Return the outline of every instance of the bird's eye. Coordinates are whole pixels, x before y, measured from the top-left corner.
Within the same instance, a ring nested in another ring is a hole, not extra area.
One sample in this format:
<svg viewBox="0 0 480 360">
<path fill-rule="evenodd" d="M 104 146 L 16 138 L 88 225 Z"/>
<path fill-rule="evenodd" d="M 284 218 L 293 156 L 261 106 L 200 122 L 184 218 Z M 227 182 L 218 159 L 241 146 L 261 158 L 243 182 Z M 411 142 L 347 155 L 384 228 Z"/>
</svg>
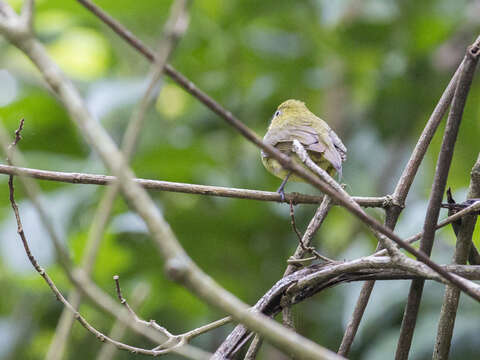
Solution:
<svg viewBox="0 0 480 360">
<path fill-rule="evenodd" d="M 281 111 L 279 110 L 277 110 L 274 115 L 274 117 L 276 117 L 280 115 L 281 113 Z"/>
</svg>

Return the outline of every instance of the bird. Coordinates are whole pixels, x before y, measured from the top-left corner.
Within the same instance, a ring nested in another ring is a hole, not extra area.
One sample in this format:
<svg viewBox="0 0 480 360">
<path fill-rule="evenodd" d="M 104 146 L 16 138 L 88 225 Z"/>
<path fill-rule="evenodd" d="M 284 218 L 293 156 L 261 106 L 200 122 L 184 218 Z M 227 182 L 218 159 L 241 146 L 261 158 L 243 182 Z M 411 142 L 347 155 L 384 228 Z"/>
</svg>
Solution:
<svg viewBox="0 0 480 360">
<path fill-rule="evenodd" d="M 293 151 L 292 146 L 293 140 L 297 140 L 303 145 L 311 159 L 331 176 L 337 174 L 340 181 L 342 174 L 342 164 L 346 159 L 347 149 L 339 137 L 329 126 L 326 122 L 312 113 L 302 101 L 293 99 L 289 99 L 281 103 L 276 110 L 265 135 L 263 141 L 279 150 L 304 166 L 298 157 Z M 261 153 L 261 159 L 264 166 L 269 172 L 283 180 L 277 191 L 281 196 L 282 203 L 285 199 L 284 188 L 288 180 L 305 182 L 304 180 L 283 167 L 277 160 L 271 157 L 262 150 Z"/>
</svg>

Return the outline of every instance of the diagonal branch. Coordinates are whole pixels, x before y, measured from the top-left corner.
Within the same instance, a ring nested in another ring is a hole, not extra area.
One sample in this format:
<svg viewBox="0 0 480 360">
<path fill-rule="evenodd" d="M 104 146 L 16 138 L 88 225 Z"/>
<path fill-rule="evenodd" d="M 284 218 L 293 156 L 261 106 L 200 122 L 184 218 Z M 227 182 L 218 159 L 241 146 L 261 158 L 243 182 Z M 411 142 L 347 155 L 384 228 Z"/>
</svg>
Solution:
<svg viewBox="0 0 480 360">
<path fill-rule="evenodd" d="M 144 121 L 146 113 L 158 90 L 157 84 L 161 78 L 164 66 L 187 27 L 188 23 L 187 2 L 178 0 L 173 3 L 171 12 L 165 25 L 158 52 L 150 74 L 147 89 L 139 104 L 138 108 L 132 115 L 122 142 L 122 149 L 127 160 L 133 155 Z M 119 183 L 114 183 L 106 192 L 102 198 L 96 212 L 88 237 L 86 247 L 86 253 L 82 260 L 82 267 L 87 277 L 91 274 L 102 239 L 104 230 L 108 222 L 114 202 L 119 192 Z M 74 319 L 71 312 L 64 308 L 58 323 L 54 338 L 51 342 L 47 355 L 47 360 L 58 360 L 62 359 Z M 74 289 L 68 298 L 74 308 L 78 309 L 83 299 L 79 290 Z"/>
<path fill-rule="evenodd" d="M 447 286 L 445 289 L 444 300 L 441 311 L 440 319 L 438 324 L 437 337 L 433 354 L 433 360 L 444 360 L 448 359 L 449 352 L 451 343 L 460 295 L 460 293 L 457 288 Z M 477 219 L 476 215 L 472 214 L 463 218 L 457 235 L 457 241 L 453 261 L 454 264 L 466 264 L 472 244 L 472 236 Z M 471 171 L 471 181 L 467 198 L 470 199 L 480 197 L 480 184 L 479 180 L 480 168 L 480 154 Z"/>
<path fill-rule="evenodd" d="M 451 162 L 453 155 L 453 151 L 462 117 L 464 108 L 477 63 L 478 59 L 478 44 L 468 48 L 459 77 L 448 118 L 440 152 L 438 159 L 431 193 L 425 218 L 423 236 L 420 245 L 420 250 L 428 256 L 430 255 L 433 245 L 435 231 L 442 199 L 445 191 L 446 183 Z M 424 281 L 415 279 L 412 283 L 406 306 L 396 353 L 396 360 L 407 359 L 412 339 L 423 290 Z"/>
<path fill-rule="evenodd" d="M 422 161 L 436 131 L 452 100 L 458 79 L 459 74 L 463 61 L 456 71 L 442 95 L 426 124 L 395 188 L 392 198 L 392 206 L 388 208 L 386 214 L 385 225 L 393 230 L 403 209 L 408 193 Z M 347 326 L 338 351 L 340 355 L 347 356 L 349 352 L 374 287 L 375 281 L 369 281 L 364 283 L 357 301 L 351 318 Z M 379 243 L 377 250 L 381 247 Z"/>
</svg>

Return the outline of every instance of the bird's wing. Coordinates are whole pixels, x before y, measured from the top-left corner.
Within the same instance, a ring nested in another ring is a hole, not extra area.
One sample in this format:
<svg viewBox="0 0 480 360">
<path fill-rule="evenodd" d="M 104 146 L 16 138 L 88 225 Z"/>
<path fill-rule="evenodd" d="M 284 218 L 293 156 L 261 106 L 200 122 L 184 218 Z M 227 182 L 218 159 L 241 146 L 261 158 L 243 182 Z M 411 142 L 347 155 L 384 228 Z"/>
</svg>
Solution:
<svg viewBox="0 0 480 360">
<path fill-rule="evenodd" d="M 276 147 L 283 152 L 287 152 L 291 151 L 291 142 L 295 139 L 299 141 L 306 149 L 306 150 L 321 153 L 325 159 L 329 161 L 341 176 L 342 170 L 342 162 L 345 158 L 346 148 L 335 133 L 330 128 L 328 133 L 330 141 L 323 140 L 318 133 L 310 126 L 297 125 L 295 126 L 289 126 L 288 128 L 280 129 L 277 128 L 273 133 L 267 132 L 264 141 Z"/>
<path fill-rule="evenodd" d="M 330 139 L 331 139 L 333 144 L 339 153 L 342 161 L 345 161 L 347 156 L 346 157 L 347 149 L 338 136 L 332 129 L 329 129 L 329 133 Z"/>
</svg>

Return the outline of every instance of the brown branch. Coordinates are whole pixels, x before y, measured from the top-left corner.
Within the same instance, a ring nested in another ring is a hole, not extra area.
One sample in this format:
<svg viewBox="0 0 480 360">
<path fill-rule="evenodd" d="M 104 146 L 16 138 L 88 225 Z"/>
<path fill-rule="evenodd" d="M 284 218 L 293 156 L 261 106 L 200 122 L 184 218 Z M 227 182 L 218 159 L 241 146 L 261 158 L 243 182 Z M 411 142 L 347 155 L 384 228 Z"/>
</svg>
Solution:
<svg viewBox="0 0 480 360">
<path fill-rule="evenodd" d="M 430 256 L 433 245 L 435 230 L 439 214 L 440 207 L 445 190 L 448 173 L 453 156 L 453 151 L 462 117 L 465 104 L 478 60 L 478 38 L 474 45 L 468 48 L 459 77 L 448 118 L 440 152 L 438 159 L 431 193 L 424 222 L 424 234 L 420 243 L 420 249 L 426 256 Z M 398 342 L 396 354 L 396 360 L 400 360 L 407 359 L 410 348 L 424 286 L 424 281 L 420 280 L 414 280 L 411 285 Z"/>
<path fill-rule="evenodd" d="M 303 237 L 299 237 L 299 233 L 296 227 L 292 203 L 290 203 L 290 213 L 292 222 L 292 226 L 299 240 L 299 244 L 294 253 L 287 261 L 288 265 L 284 273 L 283 277 L 287 276 L 298 270 L 300 266 L 319 258 L 327 262 L 332 262 L 332 260 L 318 254 L 309 258 L 305 258 L 306 254 L 311 247 L 311 243 L 313 238 L 325 219 L 332 205 L 332 201 L 329 196 L 325 196 L 308 225 Z M 262 344 L 261 338 L 256 334 L 247 352 L 246 359 L 254 357 Z M 291 308 L 287 306 L 282 309 L 283 324 L 292 328 L 294 328 L 293 318 L 291 315 Z"/>
<path fill-rule="evenodd" d="M 332 262 L 333 260 L 326 257 L 321 254 L 312 246 L 310 246 L 311 237 L 313 234 L 309 234 L 310 236 L 301 235 L 296 225 L 294 210 L 292 201 L 290 204 L 290 209 L 291 225 L 293 230 L 296 235 L 301 249 L 303 254 L 308 253 L 312 254 L 314 258 L 327 262 Z M 323 200 L 330 199 L 328 196 Z"/>
<path fill-rule="evenodd" d="M 436 341 L 432 359 L 437 360 L 444 360 L 448 359 L 460 295 L 460 293 L 456 287 L 446 286 L 440 318 L 438 325 Z M 477 214 L 472 214 L 461 219 L 461 223 L 457 232 L 457 241 L 453 259 L 453 263 L 463 265 L 467 263 L 472 243 L 472 237 L 477 218 Z M 467 198 L 471 199 L 480 197 L 480 185 L 476 184 L 480 171 L 480 154 L 471 171 L 471 181 Z"/>
<path fill-rule="evenodd" d="M 138 307 L 144 302 L 150 291 L 150 287 L 145 282 L 141 282 L 135 286 L 132 292 L 133 304 L 134 307 Z M 116 348 L 110 343 L 106 343 L 102 345 L 102 346 L 96 357 L 97 360 L 110 360 L 114 358 L 116 352 Z M 125 324 L 118 320 L 117 320 L 112 327 L 108 336 L 111 338 L 122 339 L 125 335 L 128 328 Z"/>
<path fill-rule="evenodd" d="M 266 201 L 281 202 L 281 197 L 277 192 L 223 187 L 174 182 L 138 178 L 133 180 L 146 189 L 150 190 L 193 194 L 202 195 Z M 77 184 L 104 185 L 112 185 L 117 179 L 113 176 L 94 174 L 51 171 L 12 166 L 0 164 L 0 174 L 5 174 L 20 175 L 35 178 L 41 180 L 54 181 Z M 323 200 L 323 196 L 319 196 L 296 193 L 286 193 L 285 197 L 287 201 L 291 201 L 295 204 L 318 204 Z M 385 206 L 386 197 L 353 197 L 354 200 L 364 207 L 381 207 Z"/>
<path fill-rule="evenodd" d="M 295 272 L 279 280 L 261 299 L 252 307 L 251 311 L 259 312 L 272 317 L 279 313 L 284 305 L 282 300 L 287 292 L 292 306 L 324 290 L 345 282 L 371 280 L 416 279 L 421 278 L 441 281 L 440 277 L 423 264 L 420 269 L 414 264 L 404 267 L 396 263 L 389 257 L 382 257 L 371 256 L 344 262 L 328 263 L 311 265 Z M 238 325 L 229 335 L 215 353 L 216 358 L 233 358 L 250 338 L 250 331 L 242 325 Z M 442 267 L 444 270 L 472 280 L 480 277 L 480 266 L 447 265 Z"/>
<path fill-rule="evenodd" d="M 387 210 L 386 214 L 385 225 L 393 230 L 403 209 L 408 193 L 422 161 L 434 135 L 452 100 L 458 79 L 460 69 L 463 63 L 456 69 L 456 71 L 439 100 L 426 124 L 395 188 L 392 198 L 391 206 Z M 349 352 L 374 287 L 375 281 L 369 281 L 364 283 L 357 301 L 351 318 L 346 328 L 338 353 L 343 356 L 347 356 Z M 380 243 L 377 250 L 381 248 Z"/>
</svg>

